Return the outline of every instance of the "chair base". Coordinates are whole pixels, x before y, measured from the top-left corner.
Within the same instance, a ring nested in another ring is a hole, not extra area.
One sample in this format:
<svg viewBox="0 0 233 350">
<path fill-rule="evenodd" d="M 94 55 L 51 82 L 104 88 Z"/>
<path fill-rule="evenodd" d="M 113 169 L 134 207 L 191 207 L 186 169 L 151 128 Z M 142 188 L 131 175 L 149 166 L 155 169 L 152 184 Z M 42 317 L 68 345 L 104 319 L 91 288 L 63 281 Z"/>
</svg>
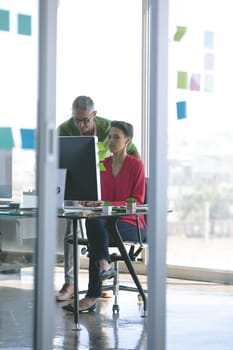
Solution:
<svg viewBox="0 0 233 350">
<path fill-rule="evenodd" d="M 144 305 L 143 310 L 142 317 L 146 317 L 147 316 L 147 312 L 145 303 L 144 302 L 145 298 L 145 294 L 146 294 L 149 292 L 145 289 L 143 289 L 144 296 L 143 294 L 142 296 L 139 292 L 138 288 L 125 285 L 118 284 L 118 281 L 115 285 L 114 281 L 112 285 L 103 285 L 102 288 L 103 291 L 113 291 L 114 299 L 114 303 L 112 307 L 113 314 L 119 313 L 120 309 L 117 298 L 118 298 L 118 292 L 121 291 L 133 292 L 138 293 L 137 297 L 138 299 L 138 303 L 143 303 Z"/>
<path fill-rule="evenodd" d="M 146 296 L 147 290 L 143 289 L 136 272 L 133 266 L 132 262 L 137 261 L 143 260 L 139 257 L 144 247 L 141 242 L 139 245 L 134 243 L 128 242 L 123 242 L 120 237 L 115 244 L 109 247 L 117 247 L 120 254 L 114 253 L 110 254 L 111 261 L 114 265 L 115 275 L 112 280 L 114 282 L 111 284 L 102 284 L 102 291 L 113 291 L 114 303 L 112 308 L 113 314 L 119 314 L 120 307 L 119 307 L 117 298 L 120 290 L 125 291 L 138 293 L 138 302 L 143 304 L 143 310 L 142 317 L 147 317 L 147 298 Z M 119 261 L 124 261 L 133 280 L 136 286 L 137 287 L 133 287 L 119 284 Z M 83 254 L 88 254 L 88 241 L 82 236 L 81 240 L 79 237 L 79 244 L 84 246 L 81 252 Z M 79 294 L 86 294 L 88 290 L 79 291 Z M 127 245 L 129 245 L 129 250 L 127 251 L 125 247 Z M 117 220 L 115 224 L 117 231 Z"/>
<path fill-rule="evenodd" d="M 132 287 L 124 285 L 119 285 L 118 288 L 119 290 L 133 292 L 138 292 L 140 297 L 140 294 L 137 288 L 136 287 Z M 112 285 L 103 285 L 102 288 L 103 291 L 113 290 L 114 288 L 114 286 Z M 145 289 L 143 289 L 144 294 L 149 292 Z"/>
<path fill-rule="evenodd" d="M 146 298 L 145 294 L 149 293 L 146 289 L 142 289 L 140 293 L 137 287 L 133 287 L 126 285 L 119 284 L 118 264 L 115 260 L 114 264 L 115 266 L 116 275 L 113 279 L 113 283 L 111 284 L 106 284 L 102 285 L 102 291 L 113 291 L 114 303 L 112 307 L 113 314 L 119 314 L 120 310 L 120 308 L 118 302 L 118 295 L 119 291 L 123 291 L 132 292 L 138 293 L 138 303 L 143 303 L 143 308 L 142 312 L 141 317 L 147 317 Z M 86 294 L 88 290 L 82 290 L 78 292 L 80 293 L 78 294 Z"/>
</svg>

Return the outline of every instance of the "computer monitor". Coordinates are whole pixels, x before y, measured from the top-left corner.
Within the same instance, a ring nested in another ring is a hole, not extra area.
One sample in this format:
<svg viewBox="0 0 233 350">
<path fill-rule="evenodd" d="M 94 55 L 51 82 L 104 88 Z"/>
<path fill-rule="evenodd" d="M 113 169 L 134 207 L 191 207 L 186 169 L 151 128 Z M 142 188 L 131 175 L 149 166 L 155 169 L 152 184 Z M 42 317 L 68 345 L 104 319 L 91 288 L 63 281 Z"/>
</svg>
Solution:
<svg viewBox="0 0 233 350">
<path fill-rule="evenodd" d="M 98 138 L 95 136 L 58 136 L 59 156 L 59 169 L 67 169 L 64 201 L 75 201 L 86 200 L 95 201 L 101 199 L 100 172 L 99 166 L 98 147 Z"/>
<path fill-rule="evenodd" d="M 0 199 L 10 199 L 12 196 L 12 150 L 10 149 L 0 149 Z"/>
</svg>

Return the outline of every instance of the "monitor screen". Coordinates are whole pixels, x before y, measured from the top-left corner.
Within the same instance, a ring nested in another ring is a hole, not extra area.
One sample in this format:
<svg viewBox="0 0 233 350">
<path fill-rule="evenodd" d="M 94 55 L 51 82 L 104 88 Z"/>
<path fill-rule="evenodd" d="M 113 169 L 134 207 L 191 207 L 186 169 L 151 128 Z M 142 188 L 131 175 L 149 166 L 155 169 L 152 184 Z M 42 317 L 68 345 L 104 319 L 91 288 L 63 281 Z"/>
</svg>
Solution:
<svg viewBox="0 0 233 350">
<path fill-rule="evenodd" d="M 101 199 L 100 174 L 99 166 L 98 147 L 98 138 L 95 136 L 58 136 L 59 150 L 59 169 L 67 169 L 65 192 L 65 201 L 71 201 L 88 200 L 93 201 Z"/>
<path fill-rule="evenodd" d="M 12 197 L 12 150 L 10 149 L 0 149 L 0 198 L 8 198 L 8 199 Z"/>
</svg>

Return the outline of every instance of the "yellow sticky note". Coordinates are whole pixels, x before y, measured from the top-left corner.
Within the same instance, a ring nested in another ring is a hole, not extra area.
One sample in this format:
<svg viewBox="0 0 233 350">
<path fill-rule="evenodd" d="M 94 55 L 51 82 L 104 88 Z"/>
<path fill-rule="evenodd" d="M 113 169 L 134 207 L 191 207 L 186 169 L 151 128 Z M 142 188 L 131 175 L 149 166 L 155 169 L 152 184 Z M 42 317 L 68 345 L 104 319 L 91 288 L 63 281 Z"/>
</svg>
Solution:
<svg viewBox="0 0 233 350">
<path fill-rule="evenodd" d="M 103 146 L 103 142 L 99 141 L 98 144 L 98 151 L 105 151 L 106 149 L 104 145 Z"/>
<path fill-rule="evenodd" d="M 103 163 L 101 161 L 99 164 L 100 171 L 105 171 L 106 169 Z"/>
<path fill-rule="evenodd" d="M 187 72 L 178 71 L 177 74 L 177 88 L 182 89 L 187 89 L 188 85 L 188 76 Z"/>
<path fill-rule="evenodd" d="M 98 152 L 99 160 L 102 161 L 105 159 L 105 152 L 101 151 Z"/>
<path fill-rule="evenodd" d="M 174 35 L 174 41 L 180 41 L 183 37 L 187 30 L 187 27 L 181 26 L 177 26 L 177 29 L 175 34 Z"/>
</svg>

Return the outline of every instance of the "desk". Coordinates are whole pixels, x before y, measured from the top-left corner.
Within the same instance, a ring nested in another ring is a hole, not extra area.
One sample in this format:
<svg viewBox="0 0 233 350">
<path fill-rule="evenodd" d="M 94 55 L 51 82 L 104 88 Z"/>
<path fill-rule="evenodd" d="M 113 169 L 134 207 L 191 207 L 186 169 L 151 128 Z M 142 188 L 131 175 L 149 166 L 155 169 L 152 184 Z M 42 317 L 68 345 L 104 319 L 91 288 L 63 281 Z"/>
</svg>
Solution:
<svg viewBox="0 0 233 350">
<path fill-rule="evenodd" d="M 122 257 L 124 258 L 126 265 L 143 300 L 144 308 L 144 313 L 146 313 L 147 303 L 147 298 L 136 273 L 132 265 L 131 261 L 129 257 L 124 243 L 122 239 L 119 231 L 117 225 L 118 220 L 120 216 L 129 216 L 135 215 L 137 224 L 138 224 L 138 215 L 144 215 L 147 213 L 144 209 L 139 211 L 138 209 L 136 213 L 131 213 L 124 211 L 115 211 L 113 210 L 111 214 L 105 214 L 100 211 L 97 211 L 89 209 L 91 210 L 65 212 L 57 215 L 60 217 L 71 219 L 73 223 L 73 253 L 74 275 L 74 316 L 75 330 L 80 330 L 79 321 L 79 309 L 78 296 L 79 292 L 78 283 L 78 270 L 77 268 L 79 256 L 79 250 L 77 249 L 78 245 L 77 228 L 79 220 L 84 219 L 96 217 L 107 217 L 112 220 L 115 228 L 114 232 L 111 232 Z"/>
<path fill-rule="evenodd" d="M 93 210 L 89 209 L 91 210 L 63 211 L 57 213 L 57 217 L 60 218 L 71 219 L 73 226 L 73 248 L 74 270 L 74 325 L 75 323 L 74 330 L 80 330 L 79 321 L 79 309 L 78 296 L 79 292 L 78 283 L 78 267 L 79 252 L 78 245 L 77 228 L 79 220 L 84 219 L 96 217 L 107 217 L 112 220 L 115 228 L 115 230 L 112 234 L 119 250 L 121 254 L 125 261 L 126 265 L 128 269 L 131 274 L 135 284 L 137 286 L 138 290 L 142 297 L 144 305 L 144 312 L 146 312 L 147 300 L 143 289 L 133 267 L 125 247 L 124 243 L 118 230 L 117 223 L 120 216 L 128 216 L 135 215 L 137 223 L 138 221 L 138 215 L 146 215 L 147 211 L 143 210 L 139 210 L 135 213 L 131 213 L 124 211 L 115 211 L 113 210 L 111 214 L 105 214 L 100 211 Z M 37 209 L 20 209 L 16 210 L 0 210 L 0 216 L 13 217 L 28 217 L 30 218 L 37 217 Z"/>
</svg>

